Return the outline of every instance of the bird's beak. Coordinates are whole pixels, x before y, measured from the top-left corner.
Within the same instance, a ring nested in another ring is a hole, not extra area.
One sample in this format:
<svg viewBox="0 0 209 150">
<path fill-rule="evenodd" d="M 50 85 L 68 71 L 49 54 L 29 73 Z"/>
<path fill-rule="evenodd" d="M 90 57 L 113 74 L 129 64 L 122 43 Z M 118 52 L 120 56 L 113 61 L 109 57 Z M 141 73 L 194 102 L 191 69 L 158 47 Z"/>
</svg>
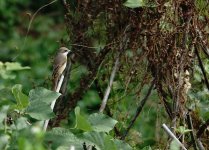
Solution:
<svg viewBox="0 0 209 150">
<path fill-rule="evenodd" d="M 68 51 L 67 55 L 73 54 L 72 53 L 72 51 L 68 49 Z"/>
<path fill-rule="evenodd" d="M 68 54 L 72 52 L 72 51 L 68 49 Z"/>
</svg>

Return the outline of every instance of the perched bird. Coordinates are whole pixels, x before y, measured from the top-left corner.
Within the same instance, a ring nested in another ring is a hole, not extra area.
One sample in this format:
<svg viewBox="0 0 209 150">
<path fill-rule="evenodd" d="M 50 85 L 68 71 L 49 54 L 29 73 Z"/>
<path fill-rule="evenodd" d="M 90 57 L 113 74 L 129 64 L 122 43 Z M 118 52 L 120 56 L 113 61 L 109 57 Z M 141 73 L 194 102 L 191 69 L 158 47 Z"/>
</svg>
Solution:
<svg viewBox="0 0 209 150">
<path fill-rule="evenodd" d="M 67 63 L 67 56 L 69 52 L 71 52 L 68 48 L 64 47 L 61 47 L 58 51 L 58 52 L 54 59 L 53 66 L 52 81 L 53 82 L 52 89 L 54 91 L 56 91 L 58 84 L 59 81 L 61 76 L 63 73 L 66 67 Z"/>
</svg>

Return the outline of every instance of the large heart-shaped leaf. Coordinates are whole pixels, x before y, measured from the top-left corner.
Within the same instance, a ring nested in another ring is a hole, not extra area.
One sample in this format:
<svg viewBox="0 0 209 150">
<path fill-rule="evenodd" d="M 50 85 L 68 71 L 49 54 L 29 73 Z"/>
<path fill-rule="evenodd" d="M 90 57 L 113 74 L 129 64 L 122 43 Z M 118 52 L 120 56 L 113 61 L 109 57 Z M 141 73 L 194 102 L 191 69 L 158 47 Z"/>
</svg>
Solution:
<svg viewBox="0 0 209 150">
<path fill-rule="evenodd" d="M 42 87 L 37 87 L 39 88 L 34 89 L 29 92 L 29 95 L 30 101 L 41 101 L 46 103 L 49 104 L 53 101 L 57 99 L 61 94 L 53 91 L 51 91 Z"/>
<path fill-rule="evenodd" d="M 45 138 L 46 136 L 45 140 L 47 143 L 50 142 L 52 146 L 52 149 L 58 149 L 56 148 L 64 150 L 66 150 L 64 149 L 69 150 L 71 146 L 72 147 L 73 147 L 77 150 L 83 150 L 83 141 L 79 139 L 72 133 L 68 130 L 63 128 L 53 128 L 51 131 L 47 132 Z"/>
<path fill-rule="evenodd" d="M 26 111 L 26 113 L 30 115 L 33 118 L 39 120 L 46 120 L 54 117 L 55 116 L 52 110 L 49 105 L 44 102 L 38 101 L 31 101 L 29 106 Z"/>
<path fill-rule="evenodd" d="M 88 119 L 94 131 L 101 132 L 108 132 L 113 129 L 115 125 L 117 122 L 117 121 L 106 115 L 101 113 L 95 113 L 91 115 L 90 115 Z"/>
</svg>

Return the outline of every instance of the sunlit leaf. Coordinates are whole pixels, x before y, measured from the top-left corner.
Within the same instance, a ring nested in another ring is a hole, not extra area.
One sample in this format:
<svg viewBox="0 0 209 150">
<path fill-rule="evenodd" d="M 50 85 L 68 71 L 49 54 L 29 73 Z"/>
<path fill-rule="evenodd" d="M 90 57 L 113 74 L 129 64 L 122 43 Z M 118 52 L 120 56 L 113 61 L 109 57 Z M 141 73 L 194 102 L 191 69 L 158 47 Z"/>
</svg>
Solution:
<svg viewBox="0 0 209 150">
<path fill-rule="evenodd" d="M 23 93 L 22 92 L 22 85 L 18 84 L 12 87 L 12 92 L 16 100 L 17 104 L 17 109 L 22 110 L 20 109 L 25 109 L 29 104 L 28 96 Z"/>
<path fill-rule="evenodd" d="M 92 130 L 92 126 L 91 126 L 89 121 L 83 116 L 80 115 L 80 109 L 81 108 L 77 107 L 75 109 L 76 123 L 75 128 L 80 129 L 84 131 L 91 131 Z"/>
<path fill-rule="evenodd" d="M 134 8 L 146 6 L 145 3 L 145 1 L 143 0 L 127 0 L 124 4 L 124 6 L 131 8 Z"/>
<path fill-rule="evenodd" d="M 176 130 L 178 132 L 182 134 L 184 134 L 192 131 L 193 130 L 187 129 L 183 126 L 179 126 Z"/>
<path fill-rule="evenodd" d="M 6 66 L 6 70 L 12 71 L 17 70 L 22 70 L 29 69 L 31 68 L 27 66 L 25 67 L 21 66 L 21 64 L 17 62 L 6 62 L 5 65 Z"/>
</svg>

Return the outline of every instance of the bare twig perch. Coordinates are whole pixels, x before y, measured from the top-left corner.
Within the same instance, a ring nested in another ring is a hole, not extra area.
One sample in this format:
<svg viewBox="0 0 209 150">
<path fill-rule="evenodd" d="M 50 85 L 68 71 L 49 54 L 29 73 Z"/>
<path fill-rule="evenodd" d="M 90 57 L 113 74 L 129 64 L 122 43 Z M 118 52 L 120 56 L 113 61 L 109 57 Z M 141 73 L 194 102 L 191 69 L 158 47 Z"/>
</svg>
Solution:
<svg viewBox="0 0 209 150">
<path fill-rule="evenodd" d="M 194 150 L 198 150 L 196 142 L 196 138 L 195 138 L 193 125 L 192 120 L 190 113 L 189 111 L 187 114 L 187 121 L 188 127 L 191 131 L 190 134 L 192 142 L 194 149 Z"/>
<path fill-rule="evenodd" d="M 163 128 L 169 136 L 175 140 L 182 148 L 183 150 L 187 150 L 184 146 L 178 139 L 171 131 L 164 123 L 162 126 Z"/>
<path fill-rule="evenodd" d="M 123 37 L 121 42 L 120 43 L 120 49 L 117 56 L 116 57 L 115 63 L 113 69 L 111 73 L 110 79 L 106 90 L 103 98 L 101 106 L 99 110 L 99 112 L 103 112 L 106 106 L 108 99 L 111 89 L 115 76 L 117 69 L 118 71 L 119 65 L 119 60 L 121 55 L 124 51 L 127 45 L 127 33 L 126 33 L 129 28 L 129 24 L 128 27 L 127 25 L 123 33 Z"/>
<path fill-rule="evenodd" d="M 119 61 L 119 55 L 118 55 L 115 62 L 113 69 L 111 73 L 110 80 L 107 87 L 104 97 L 102 101 L 101 108 L 100 106 L 99 112 L 103 112 L 106 106 L 107 102 L 111 89 L 115 76 L 117 69 L 118 71 Z"/>
</svg>

